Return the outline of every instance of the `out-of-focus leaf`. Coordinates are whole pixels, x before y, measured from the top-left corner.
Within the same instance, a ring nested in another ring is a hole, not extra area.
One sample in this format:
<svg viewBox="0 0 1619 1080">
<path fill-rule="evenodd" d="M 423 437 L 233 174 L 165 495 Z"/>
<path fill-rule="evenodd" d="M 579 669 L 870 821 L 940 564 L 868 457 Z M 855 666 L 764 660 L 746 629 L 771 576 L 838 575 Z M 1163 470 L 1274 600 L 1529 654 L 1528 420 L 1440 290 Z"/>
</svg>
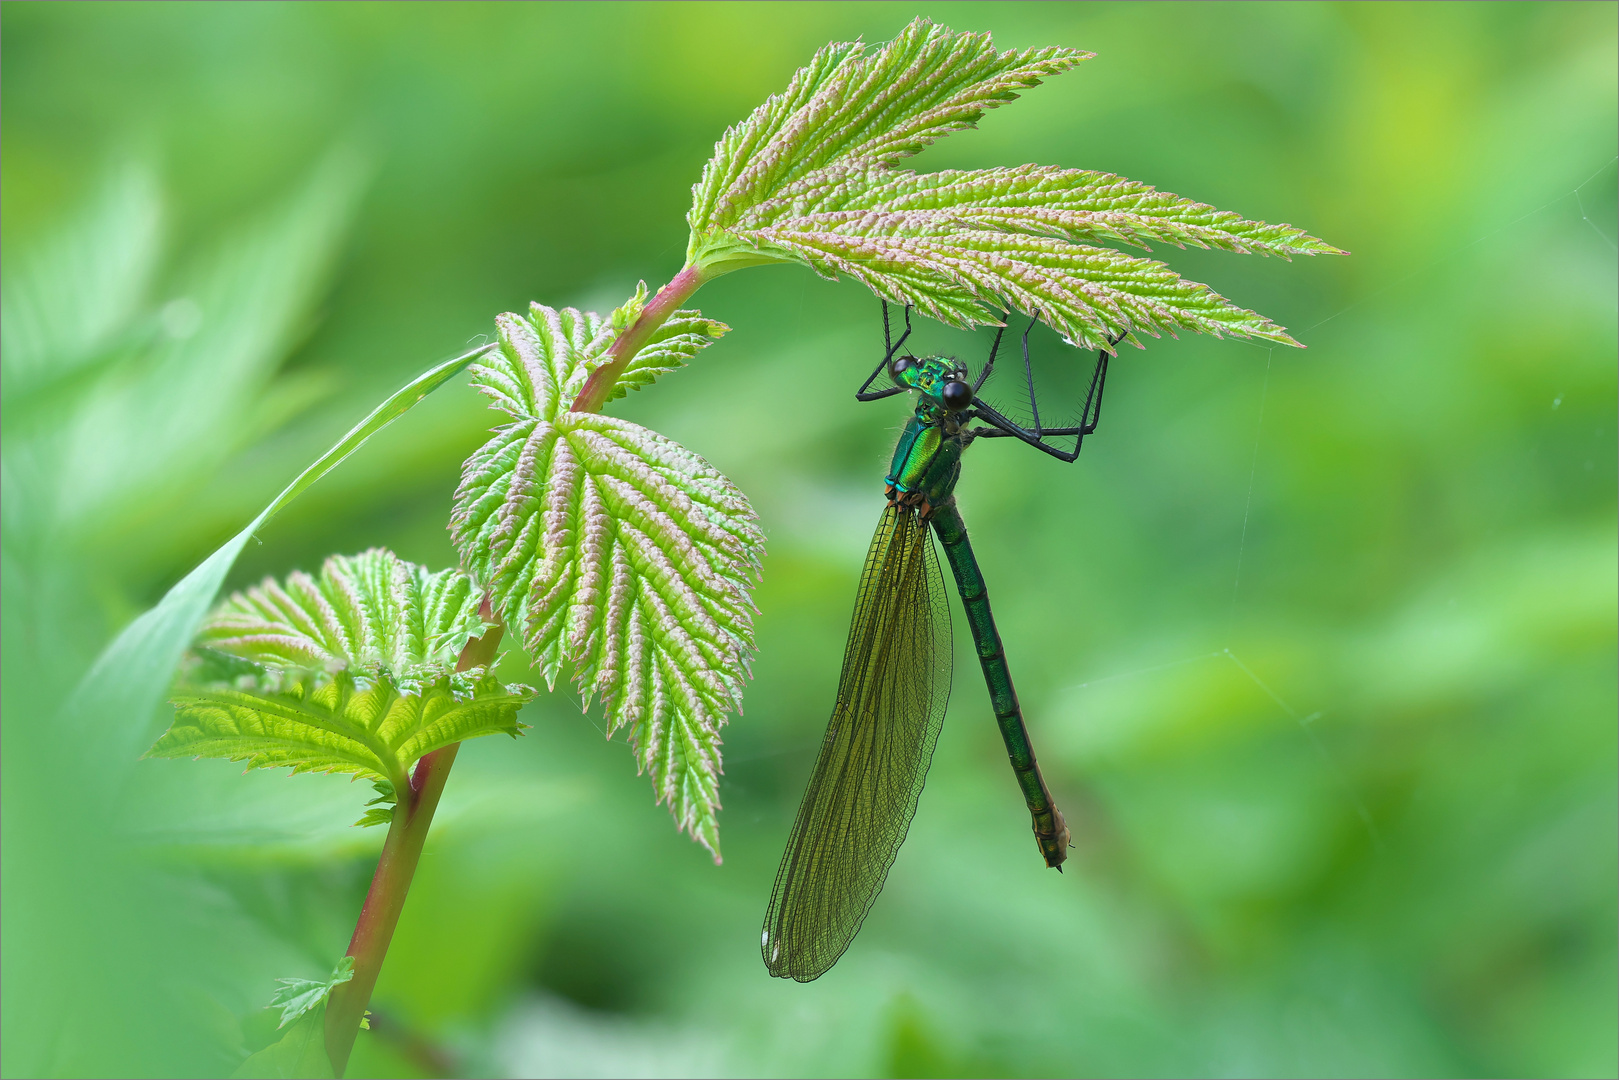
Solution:
<svg viewBox="0 0 1619 1080">
<path fill-rule="evenodd" d="M 266 1080 L 291 1080 L 295 1078 L 332 1078 L 334 1072 L 325 1047 L 324 1017 L 325 1008 L 323 999 L 313 1010 L 304 1014 L 281 1039 L 247 1058 L 231 1076 L 241 1078 L 262 1078 Z"/>
<path fill-rule="evenodd" d="M 107 370 L 63 424 L 51 454 L 58 471 L 54 516 L 67 534 L 89 547 L 170 510 L 250 438 L 263 431 L 256 409 L 273 382 L 276 368 L 308 327 L 361 195 L 369 166 L 358 153 L 341 147 L 327 156 L 292 196 L 181 268 L 165 290 L 170 294 L 149 317 L 155 325 L 150 344 Z"/>
<path fill-rule="evenodd" d="M 739 703 L 753 647 L 751 591 L 762 555 L 763 537 L 746 497 L 701 458 L 653 431 L 613 417 L 566 409 L 614 330 L 595 314 L 533 306 L 528 317 L 506 314 L 497 319 L 499 345 L 475 368 L 474 383 L 514 418 L 465 463 L 452 518 L 452 532 L 469 572 L 489 588 L 496 608 L 519 630 L 550 686 L 566 662 L 584 699 L 601 698 L 612 731 L 628 726 L 640 769 L 651 773 L 658 800 L 668 803 L 679 825 L 718 856 L 719 728 Z M 695 312 L 681 312 L 620 380 L 619 388 L 692 354 L 716 331 Z"/>
<path fill-rule="evenodd" d="M 178 710 L 172 725 L 147 754 L 154 757 L 214 757 L 247 761 L 250 768 L 289 766 L 295 771 L 349 772 L 386 782 L 392 793 L 406 788 L 409 767 L 419 758 L 450 744 L 493 733 L 518 734 L 517 711 L 534 693 L 520 685 L 504 686 L 483 667 L 456 672 L 457 657 L 465 644 L 488 628 L 477 612 L 483 595 L 460 570 L 433 573 L 375 548 L 358 556 L 328 558 L 318 578 L 296 572 L 283 584 L 270 581 L 225 600 L 202 627 L 192 665 L 172 699 Z M 226 665 L 210 656 L 225 653 L 239 663 Z"/>
<path fill-rule="evenodd" d="M 129 162 L 110 175 L 87 207 L 13 269 L 9 255 L 5 287 L 0 296 L 0 367 L 6 398 L 24 394 L 73 374 L 128 330 L 148 292 L 161 248 L 162 207 L 157 182 L 148 169 Z"/>
</svg>

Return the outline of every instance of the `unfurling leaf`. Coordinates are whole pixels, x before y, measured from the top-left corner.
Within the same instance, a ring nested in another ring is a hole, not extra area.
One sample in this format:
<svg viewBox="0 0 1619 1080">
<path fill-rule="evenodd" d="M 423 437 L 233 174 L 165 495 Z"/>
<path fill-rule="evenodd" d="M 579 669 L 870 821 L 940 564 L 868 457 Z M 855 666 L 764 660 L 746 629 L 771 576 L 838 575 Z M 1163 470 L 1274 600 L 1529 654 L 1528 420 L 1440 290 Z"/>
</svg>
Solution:
<svg viewBox="0 0 1619 1080">
<path fill-rule="evenodd" d="M 459 373 L 485 348 L 480 348 L 429 368 L 390 396 L 301 473 L 247 525 L 169 589 L 158 604 L 133 620 L 102 652 L 62 708 L 63 726 L 80 734 L 84 745 L 95 748 L 96 770 L 121 769 L 125 758 L 134 758 L 147 737 L 144 726 L 113 724 L 109 717 L 144 716 L 155 710 L 165 687 L 240 552 L 257 531 L 286 506 L 381 431 Z"/>
<path fill-rule="evenodd" d="M 367 827 L 375 825 L 392 823 L 398 802 L 398 793 L 388 780 L 377 780 L 372 783 L 379 796 L 366 804 L 367 809 L 360 819 L 354 822 L 354 827 Z"/>
<path fill-rule="evenodd" d="M 893 41 L 870 53 L 862 43 L 836 43 L 818 52 L 784 89 L 723 136 L 694 191 L 688 261 L 710 276 L 765 262 L 795 260 L 830 278 L 849 273 L 877 294 L 953 326 L 998 324 L 1007 309 L 1037 316 L 1076 345 L 1093 350 L 1136 331 L 1174 334 L 1179 329 L 1254 337 L 1296 345 L 1281 327 L 1154 262 L 1096 245 L 1161 242 L 1281 256 L 1343 253 L 1295 227 L 1258 222 L 1109 174 L 1035 166 L 917 175 L 897 163 L 937 139 L 974 124 L 985 111 L 1093 55 L 1062 47 L 997 53 L 988 35 L 959 34 L 918 18 Z"/>
<path fill-rule="evenodd" d="M 474 369 L 473 382 L 514 419 L 465 462 L 450 526 L 464 565 L 523 641 L 551 686 L 566 663 L 585 702 L 602 701 L 610 733 L 627 727 L 640 770 L 650 773 L 659 802 L 667 802 L 678 823 L 718 857 L 717 823 L 720 728 L 739 703 L 753 649 L 751 592 L 762 557 L 763 537 L 746 497 L 703 459 L 655 432 L 612 416 L 570 411 L 567 407 L 614 337 L 613 325 L 595 314 L 535 305 L 528 316 L 504 315 L 497 320 L 499 343 Z M 727 328 L 684 310 L 665 323 L 619 378 L 609 400 L 678 366 Z"/>
<path fill-rule="evenodd" d="M 294 572 L 283 584 L 270 579 L 223 602 L 206 621 L 171 699 L 178 709 L 173 724 L 148 752 L 148 757 L 215 757 L 247 761 L 250 767 L 290 766 L 294 771 L 349 772 L 387 784 L 384 794 L 404 790 L 410 764 L 439 748 L 483 734 L 519 734 L 518 710 L 535 692 L 521 685 L 502 685 L 485 667 L 456 672 L 457 657 L 468 641 L 490 629 L 477 613 L 482 596 L 459 570 L 433 574 L 380 548 L 356 556 L 328 558 L 318 577 Z"/>
<path fill-rule="evenodd" d="M 283 978 L 275 980 L 281 985 L 272 996 L 269 1008 L 281 1008 L 281 1019 L 278 1027 L 283 1028 L 325 1002 L 332 988 L 352 980 L 355 960 L 353 956 L 347 954 L 338 963 L 329 977 L 323 981 L 297 978 Z"/>
</svg>

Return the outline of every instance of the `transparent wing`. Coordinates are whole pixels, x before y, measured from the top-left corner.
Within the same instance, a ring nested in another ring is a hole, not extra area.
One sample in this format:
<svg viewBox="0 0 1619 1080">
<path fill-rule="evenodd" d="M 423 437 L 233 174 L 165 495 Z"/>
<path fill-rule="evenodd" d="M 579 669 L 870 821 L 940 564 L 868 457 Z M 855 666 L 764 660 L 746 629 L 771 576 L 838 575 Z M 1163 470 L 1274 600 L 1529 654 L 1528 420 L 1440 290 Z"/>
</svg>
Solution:
<svg viewBox="0 0 1619 1080">
<path fill-rule="evenodd" d="M 861 578 L 836 701 L 819 756 L 793 826 L 772 893 L 762 936 L 762 954 L 771 975 L 807 982 L 826 972 L 847 949 L 880 891 L 917 807 L 950 693 L 952 658 L 950 612 L 930 527 L 912 511 L 888 507 L 878 525 Z"/>
</svg>

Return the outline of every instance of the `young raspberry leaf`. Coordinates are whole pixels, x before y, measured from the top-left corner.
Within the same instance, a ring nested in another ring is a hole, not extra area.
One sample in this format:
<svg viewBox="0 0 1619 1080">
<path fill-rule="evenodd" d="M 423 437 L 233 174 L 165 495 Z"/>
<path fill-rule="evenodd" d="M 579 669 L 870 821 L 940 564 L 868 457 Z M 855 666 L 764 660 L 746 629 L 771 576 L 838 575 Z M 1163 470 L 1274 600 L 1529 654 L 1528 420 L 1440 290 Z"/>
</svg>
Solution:
<svg viewBox="0 0 1619 1080">
<path fill-rule="evenodd" d="M 655 432 L 618 418 L 567 408 L 588 374 L 600 364 L 617 330 L 597 314 L 533 305 L 528 316 L 509 314 L 497 318 L 498 344 L 473 370 L 473 383 L 513 418 L 465 462 L 450 526 L 467 571 L 489 591 L 495 608 L 519 633 L 550 686 L 566 665 L 587 707 L 593 698 L 603 702 L 610 734 L 626 727 L 640 770 L 650 774 L 659 803 L 667 803 L 678 824 L 718 857 L 720 728 L 739 704 L 753 649 L 751 590 L 758 576 L 764 541 L 753 510 L 741 492 L 702 458 Z M 608 401 L 681 364 L 727 328 L 684 310 L 666 322 L 619 376 Z"/>
<path fill-rule="evenodd" d="M 1294 227 L 1246 220 L 1235 214 L 1107 173 L 1032 165 L 972 171 L 949 170 L 930 174 L 861 164 L 817 170 L 749 211 L 745 218 L 757 228 L 791 222 L 796 228 L 832 231 L 852 227 L 854 236 L 877 230 L 897 235 L 939 235 L 962 229 L 1019 232 L 1085 242 L 1119 242 L 1145 248 L 1153 241 L 1291 258 L 1293 254 L 1343 254 L 1340 250 Z"/>
<path fill-rule="evenodd" d="M 1121 335 L 1191 331 L 1254 337 L 1297 346 L 1281 327 L 1154 261 L 1128 256 L 1101 245 L 1161 242 L 1288 257 L 1294 254 L 1343 254 L 1295 227 L 1254 221 L 1111 174 L 1036 166 L 919 175 L 897 167 L 900 159 L 974 121 L 1024 90 L 1092 55 L 1058 48 L 997 53 L 988 35 L 958 34 L 919 18 L 892 42 L 869 54 L 860 42 L 828 45 L 787 86 L 722 137 L 694 192 L 688 260 L 706 279 L 745 266 L 777 261 L 798 262 L 829 278 L 848 273 L 880 296 L 959 327 L 998 323 L 1007 309 L 1038 317 L 1079 347 L 1110 350 Z"/>
<path fill-rule="evenodd" d="M 959 34 L 918 17 L 893 40 L 869 55 L 863 43 L 833 43 L 820 50 L 784 89 L 723 135 L 693 192 L 693 205 L 687 219 L 693 233 L 687 263 L 707 262 L 705 249 L 743 216 L 813 170 L 854 163 L 889 166 L 955 131 L 974 126 L 986 111 L 1015 100 L 1017 93 L 1094 55 L 1080 50 L 1054 47 L 997 53 L 988 34 Z"/>
<path fill-rule="evenodd" d="M 356 556 L 328 558 L 317 578 L 297 571 L 283 583 L 269 580 L 225 600 L 205 622 L 170 700 L 178 708 L 171 727 L 146 754 L 150 757 L 212 757 L 247 761 L 249 768 L 287 766 L 295 771 L 349 772 L 386 784 L 388 792 L 404 790 L 411 764 L 443 746 L 486 734 L 519 734 L 518 710 L 535 692 L 521 685 L 503 685 L 485 668 L 455 671 L 461 648 L 490 628 L 477 613 L 482 595 L 460 571 L 429 572 L 380 548 Z"/>
<path fill-rule="evenodd" d="M 338 963 L 329 977 L 323 981 L 298 978 L 281 978 L 276 980 L 280 985 L 272 996 L 269 1007 L 282 1009 L 279 1028 L 284 1028 L 325 1002 L 334 987 L 350 981 L 353 977 L 354 957 L 346 955 Z"/>
<path fill-rule="evenodd" d="M 869 234 L 769 231 L 760 233 L 826 276 L 847 272 L 886 300 L 915 306 L 922 314 L 961 328 L 1000 321 L 998 314 L 985 307 L 981 297 L 992 294 L 998 307 L 1036 315 L 1077 347 L 1112 350 L 1109 341 L 1139 331 L 1155 335 L 1183 329 L 1214 334 L 1228 333 L 1296 345 L 1281 327 L 1256 313 L 1234 306 L 1205 285 L 1185 280 L 1161 262 L 1043 236 L 964 230 L 921 236 L 892 235 L 875 228 Z"/>
</svg>

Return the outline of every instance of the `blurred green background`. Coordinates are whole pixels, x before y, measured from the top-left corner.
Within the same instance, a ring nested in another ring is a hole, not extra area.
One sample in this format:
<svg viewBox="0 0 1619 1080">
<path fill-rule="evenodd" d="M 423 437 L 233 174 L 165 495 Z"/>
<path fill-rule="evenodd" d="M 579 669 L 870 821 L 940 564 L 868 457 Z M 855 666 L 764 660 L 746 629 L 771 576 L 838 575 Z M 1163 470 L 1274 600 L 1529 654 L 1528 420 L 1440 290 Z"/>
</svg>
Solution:
<svg viewBox="0 0 1619 1080">
<path fill-rule="evenodd" d="M 974 448 L 960 490 L 1041 759 L 1077 842 L 1066 875 L 1043 870 L 968 651 L 917 821 L 862 935 L 834 971 L 807 987 L 767 979 L 756 942 L 777 860 L 830 705 L 857 575 L 903 405 L 851 400 L 880 345 L 876 303 L 858 287 L 783 267 L 737 272 L 696 299 L 735 330 L 684 371 L 612 408 L 696 449 L 751 495 L 769 535 L 753 685 L 726 738 L 722 867 L 674 830 L 621 742 L 608 742 L 564 688 L 527 709 L 527 738 L 472 742 L 460 755 L 350 1075 L 1611 1075 L 1616 1064 L 1615 5 L 664 4 L 660 5 L 7 5 L 3 7 L 4 433 L 4 1074 L 219 1076 L 271 1037 L 273 978 L 321 975 L 343 951 L 383 835 L 348 827 L 371 792 L 333 777 L 248 774 L 225 762 L 109 762 L 104 740 L 53 718 L 99 648 L 390 390 L 532 300 L 606 310 L 680 268 L 689 190 L 716 139 L 829 39 L 885 40 L 919 13 L 1011 46 L 1080 45 L 1099 56 L 919 157 L 919 169 L 1038 162 L 1109 170 L 1255 217 L 1300 225 L 1355 254 L 1294 262 L 1162 248 L 1169 263 L 1290 327 L 1306 352 L 1203 338 L 1153 341 L 1114 364 L 1102 427 L 1073 468 L 1003 441 Z M 459 381 L 428 400 L 275 520 L 232 573 L 235 586 L 381 543 L 437 569 L 454 561 L 444 525 L 459 465 L 495 417 Z M 162 716 L 102 718 L 144 738 Z M 967 355 L 981 344 L 941 332 L 932 340 Z"/>
</svg>

